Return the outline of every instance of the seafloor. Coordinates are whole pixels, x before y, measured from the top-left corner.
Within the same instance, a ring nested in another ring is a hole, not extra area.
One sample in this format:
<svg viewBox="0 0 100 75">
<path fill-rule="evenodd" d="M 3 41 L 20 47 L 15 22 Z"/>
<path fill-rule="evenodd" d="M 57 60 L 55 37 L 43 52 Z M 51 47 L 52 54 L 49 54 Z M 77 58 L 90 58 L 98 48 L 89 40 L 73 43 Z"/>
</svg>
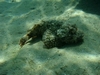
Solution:
<svg viewBox="0 0 100 75">
<path fill-rule="evenodd" d="M 0 0 L 0 75 L 100 75 L 100 16 L 99 11 L 95 5 L 95 9 L 91 7 L 94 5 L 91 3 L 89 4 L 92 4 L 88 6 L 89 2 L 85 2 L 85 0 L 37 0 Z M 65 23 L 72 24 L 76 24 L 76 26 L 84 32 L 84 41 L 82 44 L 78 45 L 67 45 L 61 48 L 54 47 L 54 48 L 49 49 L 43 48 L 43 43 L 42 41 L 38 39 L 31 43 L 30 44 L 28 43 L 21 48 L 19 45 L 19 41 L 22 36 L 26 34 L 27 30 L 31 28 L 34 24 L 38 23 L 42 20 L 53 20 L 51 19 L 64 21 Z M 92 10 L 90 12 L 88 11 L 92 8 Z M 94 0 L 89 0 L 90 2 Z M 100 3 L 96 2 L 98 3 L 98 7 Z"/>
</svg>

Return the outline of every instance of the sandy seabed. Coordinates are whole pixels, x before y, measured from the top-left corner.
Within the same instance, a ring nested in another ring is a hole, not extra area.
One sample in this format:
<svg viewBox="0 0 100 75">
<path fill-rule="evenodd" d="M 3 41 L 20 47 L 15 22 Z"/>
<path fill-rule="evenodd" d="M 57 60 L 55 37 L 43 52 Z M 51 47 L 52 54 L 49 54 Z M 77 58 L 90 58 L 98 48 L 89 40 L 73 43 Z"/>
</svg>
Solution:
<svg viewBox="0 0 100 75">
<path fill-rule="evenodd" d="M 1 0 L 0 3 L 0 75 L 100 75 L 100 16 L 93 14 L 84 12 L 84 11 L 76 9 L 75 7 L 77 6 L 78 2 L 78 0 L 71 0 L 67 1 L 61 0 L 13 0 L 13 2 L 10 1 L 12 0 Z M 76 26 L 84 32 L 84 42 L 80 45 L 70 46 L 66 46 L 62 48 L 57 48 L 55 47 L 51 49 L 47 49 L 43 48 L 43 43 L 41 40 L 33 42 L 32 44 L 27 44 L 21 48 L 20 47 L 18 43 L 19 43 L 19 39 L 24 35 L 26 34 L 27 30 L 31 28 L 34 24 L 38 23 L 42 20 L 53 20 L 51 19 L 65 21 L 65 23 L 72 24 L 76 24 Z"/>
</svg>

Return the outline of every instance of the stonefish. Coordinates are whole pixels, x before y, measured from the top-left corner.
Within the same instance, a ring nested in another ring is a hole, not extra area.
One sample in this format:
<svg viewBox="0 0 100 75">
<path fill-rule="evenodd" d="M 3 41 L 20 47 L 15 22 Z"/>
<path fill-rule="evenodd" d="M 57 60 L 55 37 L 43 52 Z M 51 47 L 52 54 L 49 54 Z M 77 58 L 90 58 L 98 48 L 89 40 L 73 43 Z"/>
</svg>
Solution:
<svg viewBox="0 0 100 75">
<path fill-rule="evenodd" d="M 33 39 L 37 38 L 41 38 L 42 42 L 43 41 L 45 49 L 46 48 L 61 47 L 65 45 L 74 44 L 75 44 L 79 43 L 83 41 L 83 36 L 84 36 L 82 31 L 81 31 L 77 28 L 75 24 L 71 25 L 72 24 L 64 24 L 64 22 L 56 20 L 52 20 L 48 21 L 41 21 L 40 23 L 34 24 L 32 28 L 25 34 L 27 35 L 25 35 L 21 38 L 19 43 L 21 47 L 26 44 L 29 39 L 35 40 Z"/>
</svg>

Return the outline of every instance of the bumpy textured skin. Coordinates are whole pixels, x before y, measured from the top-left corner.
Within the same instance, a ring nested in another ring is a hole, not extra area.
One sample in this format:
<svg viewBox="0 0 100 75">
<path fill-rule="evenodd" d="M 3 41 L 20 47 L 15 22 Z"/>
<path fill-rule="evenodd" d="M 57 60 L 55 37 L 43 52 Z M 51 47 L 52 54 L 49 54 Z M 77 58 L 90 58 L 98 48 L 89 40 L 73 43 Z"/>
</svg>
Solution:
<svg viewBox="0 0 100 75">
<path fill-rule="evenodd" d="M 20 39 L 20 46 L 22 47 L 30 38 L 35 39 L 33 38 L 41 37 L 44 44 L 44 47 L 49 48 L 58 47 L 62 46 L 66 44 L 73 44 L 81 42 L 83 39 L 83 32 L 79 31 L 76 26 L 77 25 L 69 25 L 71 24 L 65 25 L 63 22 L 55 20 L 51 20 L 49 21 L 41 21 L 41 23 L 37 24 L 34 25 L 32 29 L 29 30 L 25 36 Z"/>
</svg>

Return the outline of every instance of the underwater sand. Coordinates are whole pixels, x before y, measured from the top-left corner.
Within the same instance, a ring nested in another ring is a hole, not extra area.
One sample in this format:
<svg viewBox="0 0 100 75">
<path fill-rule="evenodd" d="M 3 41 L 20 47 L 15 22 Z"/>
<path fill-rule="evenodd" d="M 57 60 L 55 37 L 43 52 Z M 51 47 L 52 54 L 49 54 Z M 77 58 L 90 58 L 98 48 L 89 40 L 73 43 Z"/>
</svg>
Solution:
<svg viewBox="0 0 100 75">
<path fill-rule="evenodd" d="M 77 5 L 78 4 L 78 0 L 70 0 L 66 1 L 62 0 L 14 0 L 14 2 L 11 2 L 11 0 L 1 0 L 0 3 L 0 75 L 100 75 L 100 16 L 95 14 L 87 13 L 84 11 L 75 8 Z M 64 21 L 69 24 L 76 24 L 76 26 L 84 32 L 84 41 L 83 43 L 79 45 L 67 46 L 60 48 L 56 48 L 56 47 L 49 49 L 47 49 L 43 48 L 43 43 L 41 40 L 37 40 L 34 42 L 30 44 L 29 43 L 20 48 L 19 44 L 18 44 L 21 37 L 26 34 L 27 30 L 31 28 L 35 24 L 41 21 L 42 20 L 50 20 L 52 19 Z"/>
</svg>

